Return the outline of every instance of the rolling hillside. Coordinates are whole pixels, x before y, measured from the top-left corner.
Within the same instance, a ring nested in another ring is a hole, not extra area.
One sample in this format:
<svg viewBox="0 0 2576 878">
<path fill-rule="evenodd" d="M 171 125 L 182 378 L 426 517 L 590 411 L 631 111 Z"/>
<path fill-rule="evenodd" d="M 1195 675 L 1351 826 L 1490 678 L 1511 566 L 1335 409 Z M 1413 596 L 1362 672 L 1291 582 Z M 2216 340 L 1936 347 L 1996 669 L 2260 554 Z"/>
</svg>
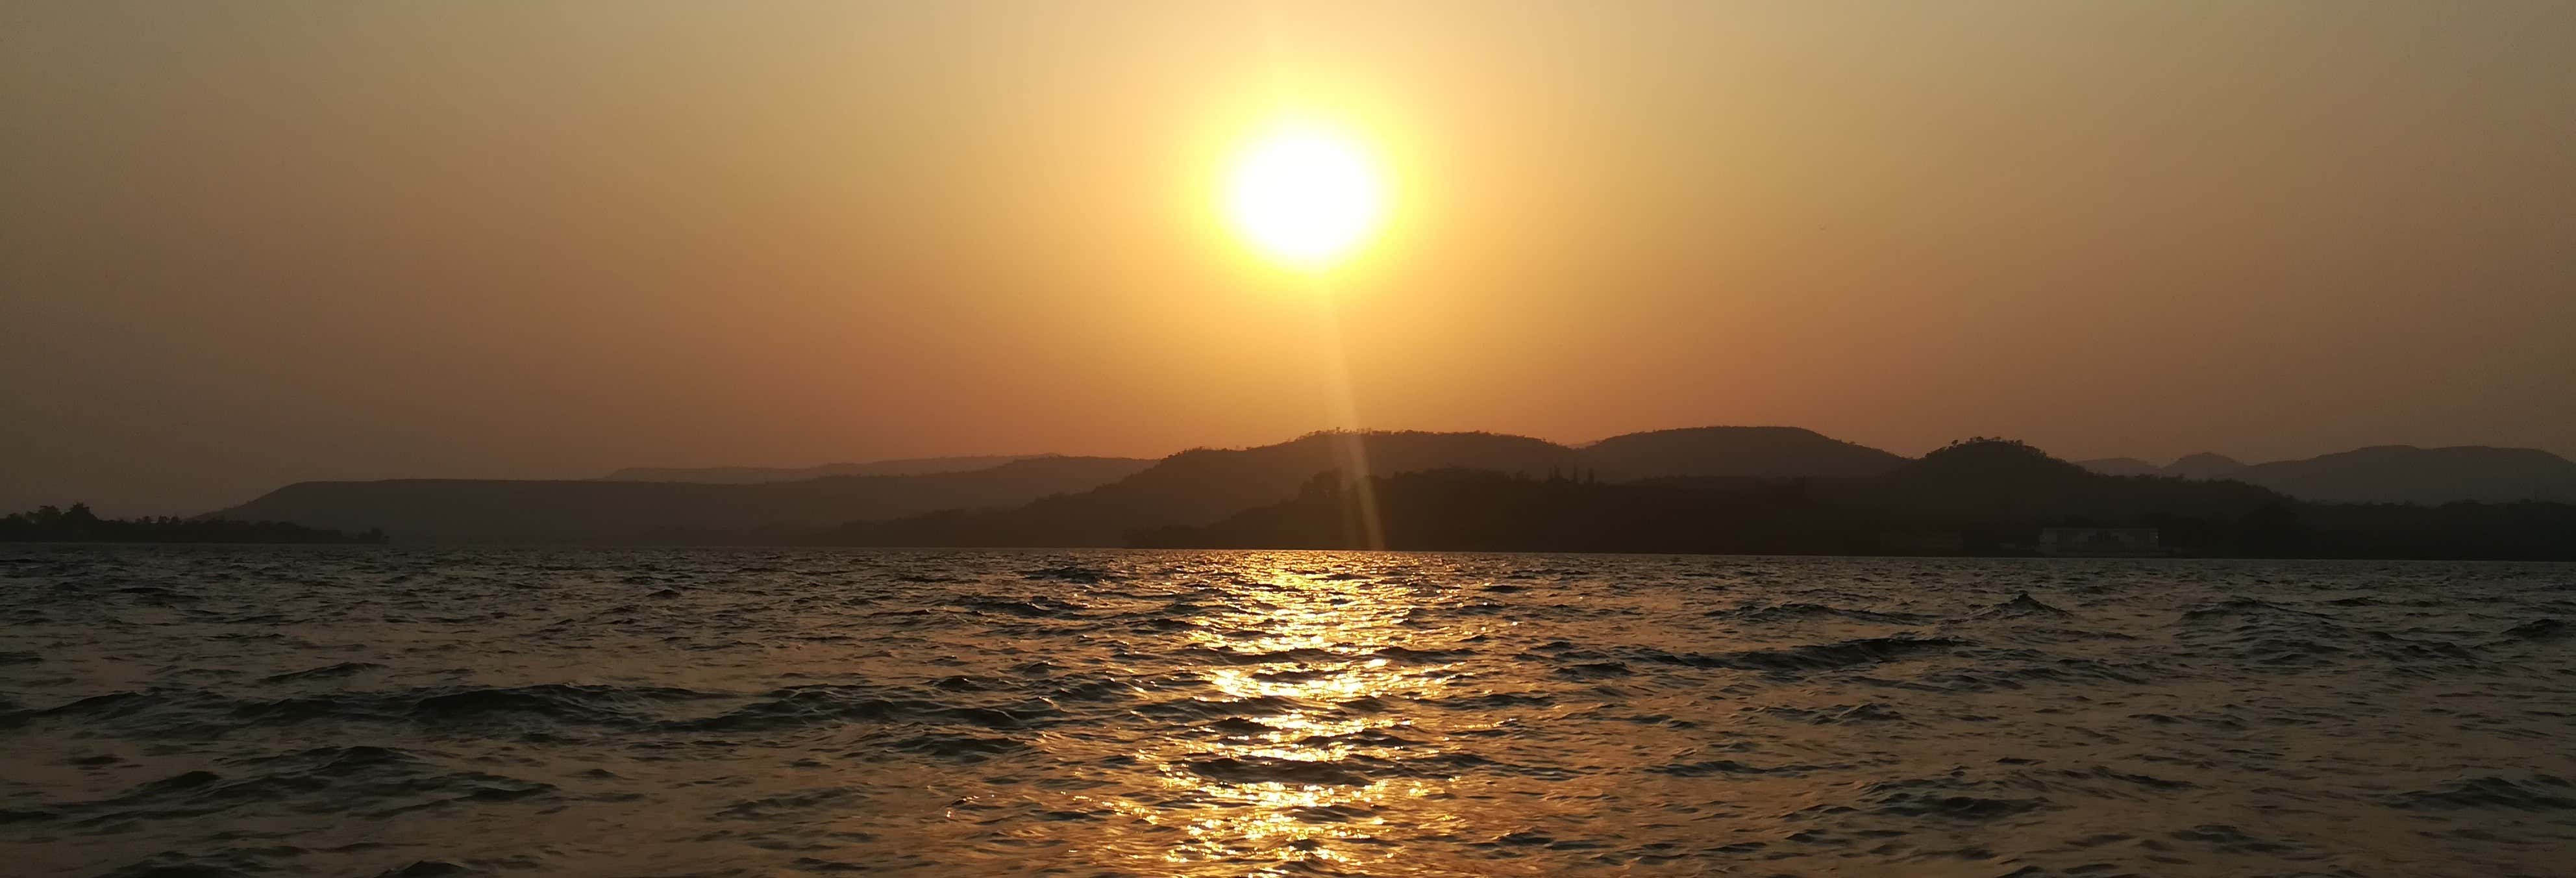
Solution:
<svg viewBox="0 0 2576 878">
<path fill-rule="evenodd" d="M 957 546 L 1118 546 L 1142 531 L 1206 524 L 1235 513 L 1288 500 L 1321 473 L 1386 475 L 1441 469 L 1477 470 L 1537 477 L 1553 473 L 1570 479 L 1592 474 L 1605 481 L 1690 477 L 1772 478 L 1839 477 L 1885 472 L 1905 463 L 1904 458 L 1789 427 L 1713 427 L 1626 434 L 1576 449 L 1533 438 L 1486 433 L 1377 432 L 1312 434 L 1289 442 L 1246 449 L 1201 449 L 1180 453 L 1123 480 L 1085 492 L 1040 500 L 1018 509 L 973 513 L 942 513 L 889 521 L 858 521 L 814 536 L 812 541 L 825 544 Z"/>
</svg>

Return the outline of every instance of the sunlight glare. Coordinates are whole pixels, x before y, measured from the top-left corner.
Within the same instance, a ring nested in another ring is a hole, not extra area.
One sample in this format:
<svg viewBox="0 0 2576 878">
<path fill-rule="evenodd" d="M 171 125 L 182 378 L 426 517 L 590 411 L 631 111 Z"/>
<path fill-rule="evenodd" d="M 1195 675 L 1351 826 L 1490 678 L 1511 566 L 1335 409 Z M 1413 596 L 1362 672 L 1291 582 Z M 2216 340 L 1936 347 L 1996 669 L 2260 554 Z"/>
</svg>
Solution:
<svg viewBox="0 0 2576 878">
<path fill-rule="evenodd" d="M 1256 249 L 1286 267 L 1311 271 L 1327 269 L 1349 257 L 1377 229 L 1385 208 L 1384 191 L 1376 165 L 1357 140 L 1330 126 L 1309 122 L 1277 125 L 1256 139 L 1238 159 L 1228 180 L 1226 209 L 1231 221 Z"/>
</svg>

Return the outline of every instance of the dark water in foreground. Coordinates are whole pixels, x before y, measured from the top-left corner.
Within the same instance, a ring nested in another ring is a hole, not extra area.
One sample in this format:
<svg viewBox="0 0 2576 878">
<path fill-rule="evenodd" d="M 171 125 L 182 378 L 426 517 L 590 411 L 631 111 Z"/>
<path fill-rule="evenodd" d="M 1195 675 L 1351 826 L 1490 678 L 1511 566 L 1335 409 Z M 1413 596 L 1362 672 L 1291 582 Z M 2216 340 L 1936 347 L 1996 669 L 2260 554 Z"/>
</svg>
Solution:
<svg viewBox="0 0 2576 878">
<path fill-rule="evenodd" d="M 942 875 L 2571 875 L 2576 857 L 2576 567 L 2487 564 L 1831 559 L 1283 553 L 0 548 L 0 873 L 15 875 L 776 875 L 854 872 Z"/>
</svg>

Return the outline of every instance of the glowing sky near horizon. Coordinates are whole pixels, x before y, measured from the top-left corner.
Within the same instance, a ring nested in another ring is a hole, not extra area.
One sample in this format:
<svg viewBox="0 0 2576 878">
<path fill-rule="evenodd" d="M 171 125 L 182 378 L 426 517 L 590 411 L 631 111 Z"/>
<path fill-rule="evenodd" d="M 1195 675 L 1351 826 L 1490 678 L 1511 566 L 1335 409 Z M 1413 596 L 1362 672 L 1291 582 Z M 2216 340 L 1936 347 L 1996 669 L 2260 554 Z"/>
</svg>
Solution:
<svg viewBox="0 0 2576 878">
<path fill-rule="evenodd" d="M 1051 451 L 1139 456 L 1278 441 L 1326 424 L 1337 392 L 1372 427 L 1499 430 L 1571 442 L 1672 425 L 1789 424 L 1908 454 L 1971 434 L 2021 437 L 2060 455 L 2295 457 L 2378 443 L 2522 445 L 2576 456 L 2576 286 L 2576 3 L 1954 3 L 921 4 L 24 2 L 0 11 L 0 363 L 0 509 L 87 499 L 108 514 L 204 512 L 292 480 L 418 476 L 587 477 L 628 465 L 793 465 L 887 457 Z M 1363 137 L 1395 206 L 1333 275 L 1337 327 L 1316 325 L 1308 278 L 1246 248 L 1214 206 L 1244 137 L 1286 106 L 1314 108 Z"/>
</svg>

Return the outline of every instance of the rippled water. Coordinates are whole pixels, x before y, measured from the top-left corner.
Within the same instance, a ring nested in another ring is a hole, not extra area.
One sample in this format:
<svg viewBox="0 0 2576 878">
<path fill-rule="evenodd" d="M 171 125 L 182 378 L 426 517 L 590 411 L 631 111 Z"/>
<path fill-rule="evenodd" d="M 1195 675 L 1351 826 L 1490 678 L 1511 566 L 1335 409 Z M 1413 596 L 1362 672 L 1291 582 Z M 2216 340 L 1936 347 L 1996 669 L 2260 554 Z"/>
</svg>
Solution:
<svg viewBox="0 0 2576 878">
<path fill-rule="evenodd" d="M 0 548 L 0 873 L 35 875 L 769 875 L 860 871 L 952 875 L 2568 875 L 2576 857 L 2576 567 L 2483 564 L 1731 558 L 1316 553 L 689 551 L 141 548 Z"/>
</svg>

